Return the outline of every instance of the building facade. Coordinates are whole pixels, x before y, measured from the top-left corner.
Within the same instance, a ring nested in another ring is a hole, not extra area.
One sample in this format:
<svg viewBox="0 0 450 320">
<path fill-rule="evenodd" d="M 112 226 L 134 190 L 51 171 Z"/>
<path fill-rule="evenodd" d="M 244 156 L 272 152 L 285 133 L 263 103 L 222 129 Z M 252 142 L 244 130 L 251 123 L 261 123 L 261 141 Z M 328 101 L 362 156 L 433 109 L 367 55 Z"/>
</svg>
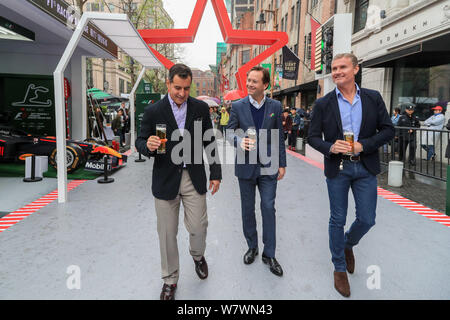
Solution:
<svg viewBox="0 0 450 320">
<path fill-rule="evenodd" d="M 352 51 L 359 57 L 362 71 L 362 86 L 380 91 L 390 114 L 395 107 L 402 107 L 403 103 L 414 103 L 420 120 L 424 120 L 432 114 L 431 107 L 440 104 L 446 110 L 450 99 L 450 0 L 417 0 L 389 1 L 373 0 L 369 1 L 353 0 L 339 2 L 338 11 L 353 13 Z"/>
<path fill-rule="evenodd" d="M 117 96 L 130 93 L 135 80 L 139 70 L 132 66 L 130 58 L 119 49 L 118 60 L 113 60 L 99 59 L 93 58 L 87 60 L 87 77 L 88 87 L 94 87 Z M 162 0 L 156 0 L 152 1 L 152 6 L 148 8 L 146 14 L 139 14 L 143 18 L 138 22 L 136 18 L 142 5 L 146 3 L 146 0 L 135 0 L 129 5 L 129 1 L 119 0 L 109 0 L 105 2 L 97 0 L 88 0 L 84 7 L 84 11 L 89 11 L 115 13 L 126 13 L 131 16 L 131 20 L 135 26 L 139 24 L 139 28 L 173 28 L 174 22 L 165 10 L 164 11 Z M 171 59 L 174 55 L 174 44 L 170 45 L 152 45 L 163 54 Z M 162 78 L 165 75 L 161 73 Z"/>
<path fill-rule="evenodd" d="M 217 95 L 215 87 L 215 75 L 211 70 L 203 71 L 199 69 L 195 68 L 192 69 L 193 78 L 193 82 L 195 82 L 197 90 L 196 94 L 198 95 L 196 96 L 205 96 L 216 97 Z"/>
</svg>

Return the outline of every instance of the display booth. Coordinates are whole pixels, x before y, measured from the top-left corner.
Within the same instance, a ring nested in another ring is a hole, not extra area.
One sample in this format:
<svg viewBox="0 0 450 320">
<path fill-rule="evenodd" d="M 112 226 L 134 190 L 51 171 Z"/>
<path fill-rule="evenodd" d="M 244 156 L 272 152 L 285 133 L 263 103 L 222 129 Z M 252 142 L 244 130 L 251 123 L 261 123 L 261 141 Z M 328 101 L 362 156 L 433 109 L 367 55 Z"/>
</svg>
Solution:
<svg viewBox="0 0 450 320">
<path fill-rule="evenodd" d="M 87 131 L 86 70 L 85 57 L 92 57 L 110 59 L 117 59 L 118 46 L 145 68 L 157 68 L 161 66 L 126 15 L 91 12 L 86 12 L 80 19 L 67 3 L 61 0 L 48 1 L 32 0 L 21 1 L 5 0 L 0 3 L 0 26 L 2 31 L 0 37 L 0 113 L 6 114 L 10 121 L 15 118 L 28 121 L 17 121 L 18 126 L 34 134 L 55 135 L 57 151 L 66 150 L 66 137 L 79 140 L 85 140 Z M 66 156 L 57 157 L 58 202 L 62 203 L 67 200 L 67 185 Z M 129 109 L 134 114 L 134 108 Z"/>
</svg>

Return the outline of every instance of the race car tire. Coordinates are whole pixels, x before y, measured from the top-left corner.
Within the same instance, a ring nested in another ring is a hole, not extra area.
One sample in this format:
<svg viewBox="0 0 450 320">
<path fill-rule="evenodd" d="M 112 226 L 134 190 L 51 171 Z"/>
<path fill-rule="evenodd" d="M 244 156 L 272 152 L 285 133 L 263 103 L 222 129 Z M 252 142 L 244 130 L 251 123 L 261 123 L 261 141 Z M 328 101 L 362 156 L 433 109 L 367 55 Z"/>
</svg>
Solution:
<svg viewBox="0 0 450 320">
<path fill-rule="evenodd" d="M 85 161 L 85 155 L 83 149 L 79 146 L 75 144 L 71 143 L 66 146 L 67 169 L 67 173 L 72 173 L 82 166 Z M 50 164 L 57 170 L 57 150 L 55 147 L 51 153 L 49 159 Z"/>
</svg>

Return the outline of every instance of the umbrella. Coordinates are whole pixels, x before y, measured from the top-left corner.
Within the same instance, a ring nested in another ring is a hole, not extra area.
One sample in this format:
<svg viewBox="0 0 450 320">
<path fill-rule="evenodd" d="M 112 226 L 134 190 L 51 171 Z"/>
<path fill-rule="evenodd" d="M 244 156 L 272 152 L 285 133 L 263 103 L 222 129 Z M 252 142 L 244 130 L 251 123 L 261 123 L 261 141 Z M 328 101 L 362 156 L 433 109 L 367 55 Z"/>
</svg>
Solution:
<svg viewBox="0 0 450 320">
<path fill-rule="evenodd" d="M 237 100 L 242 98 L 245 97 L 245 93 L 243 91 L 237 90 L 232 90 L 225 94 L 224 99 L 225 100 Z"/>
<path fill-rule="evenodd" d="M 220 103 L 220 100 L 217 98 L 215 98 L 207 96 L 198 96 L 196 98 L 205 102 L 211 107 L 218 107 Z"/>
<path fill-rule="evenodd" d="M 219 98 L 215 97 L 205 96 L 204 95 L 196 97 L 197 99 L 202 100 L 212 100 L 216 102 L 216 103 L 220 105 L 221 104 L 221 100 Z"/>
<path fill-rule="evenodd" d="M 206 102 L 207 103 L 209 107 L 217 107 L 220 105 L 218 104 L 213 100 L 211 99 L 203 99 L 202 101 Z"/>
</svg>

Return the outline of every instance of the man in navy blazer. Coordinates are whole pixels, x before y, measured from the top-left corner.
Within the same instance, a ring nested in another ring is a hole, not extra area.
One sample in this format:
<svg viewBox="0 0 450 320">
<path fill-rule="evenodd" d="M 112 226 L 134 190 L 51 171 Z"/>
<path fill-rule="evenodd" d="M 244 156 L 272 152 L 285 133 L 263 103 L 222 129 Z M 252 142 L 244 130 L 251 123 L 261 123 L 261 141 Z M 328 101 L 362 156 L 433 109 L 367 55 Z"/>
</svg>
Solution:
<svg viewBox="0 0 450 320">
<path fill-rule="evenodd" d="M 283 270 L 275 257 L 276 237 L 276 231 L 275 204 L 277 181 L 282 179 L 285 173 L 286 161 L 286 153 L 284 143 L 283 129 L 281 121 L 282 108 L 280 102 L 266 97 L 264 93 L 270 83 L 270 75 L 267 69 L 257 66 L 250 70 L 247 76 L 247 84 L 248 96 L 232 104 L 230 118 L 227 127 L 226 136 L 236 149 L 235 174 L 238 178 L 241 197 L 241 204 L 244 235 L 249 248 L 244 257 L 244 264 L 251 264 L 258 253 L 258 241 L 255 216 L 255 192 L 257 186 L 260 192 L 263 226 L 263 238 L 264 250 L 262 256 L 263 262 L 269 265 L 270 271 L 278 276 L 283 276 Z"/>
<path fill-rule="evenodd" d="M 346 270 L 350 273 L 354 272 L 355 261 L 352 248 L 356 245 L 375 223 L 377 196 L 377 181 L 376 176 L 380 171 L 378 148 L 384 145 L 394 137 L 394 129 L 381 96 L 377 91 L 361 88 L 355 83 L 355 76 L 359 70 L 357 57 L 352 54 L 347 53 L 336 55 L 332 62 L 332 78 L 337 88 L 316 101 L 309 130 L 308 141 L 311 146 L 324 154 L 325 172 L 330 203 L 329 242 L 332 259 L 335 268 L 334 275 L 334 284 L 337 291 L 345 297 L 351 296 Z M 356 205 L 356 219 L 348 231 L 344 233 L 348 203 L 348 192 L 351 187 Z M 352 132 L 354 137 L 353 149 L 350 143 L 344 140 L 344 134 L 348 131 Z"/>
</svg>

